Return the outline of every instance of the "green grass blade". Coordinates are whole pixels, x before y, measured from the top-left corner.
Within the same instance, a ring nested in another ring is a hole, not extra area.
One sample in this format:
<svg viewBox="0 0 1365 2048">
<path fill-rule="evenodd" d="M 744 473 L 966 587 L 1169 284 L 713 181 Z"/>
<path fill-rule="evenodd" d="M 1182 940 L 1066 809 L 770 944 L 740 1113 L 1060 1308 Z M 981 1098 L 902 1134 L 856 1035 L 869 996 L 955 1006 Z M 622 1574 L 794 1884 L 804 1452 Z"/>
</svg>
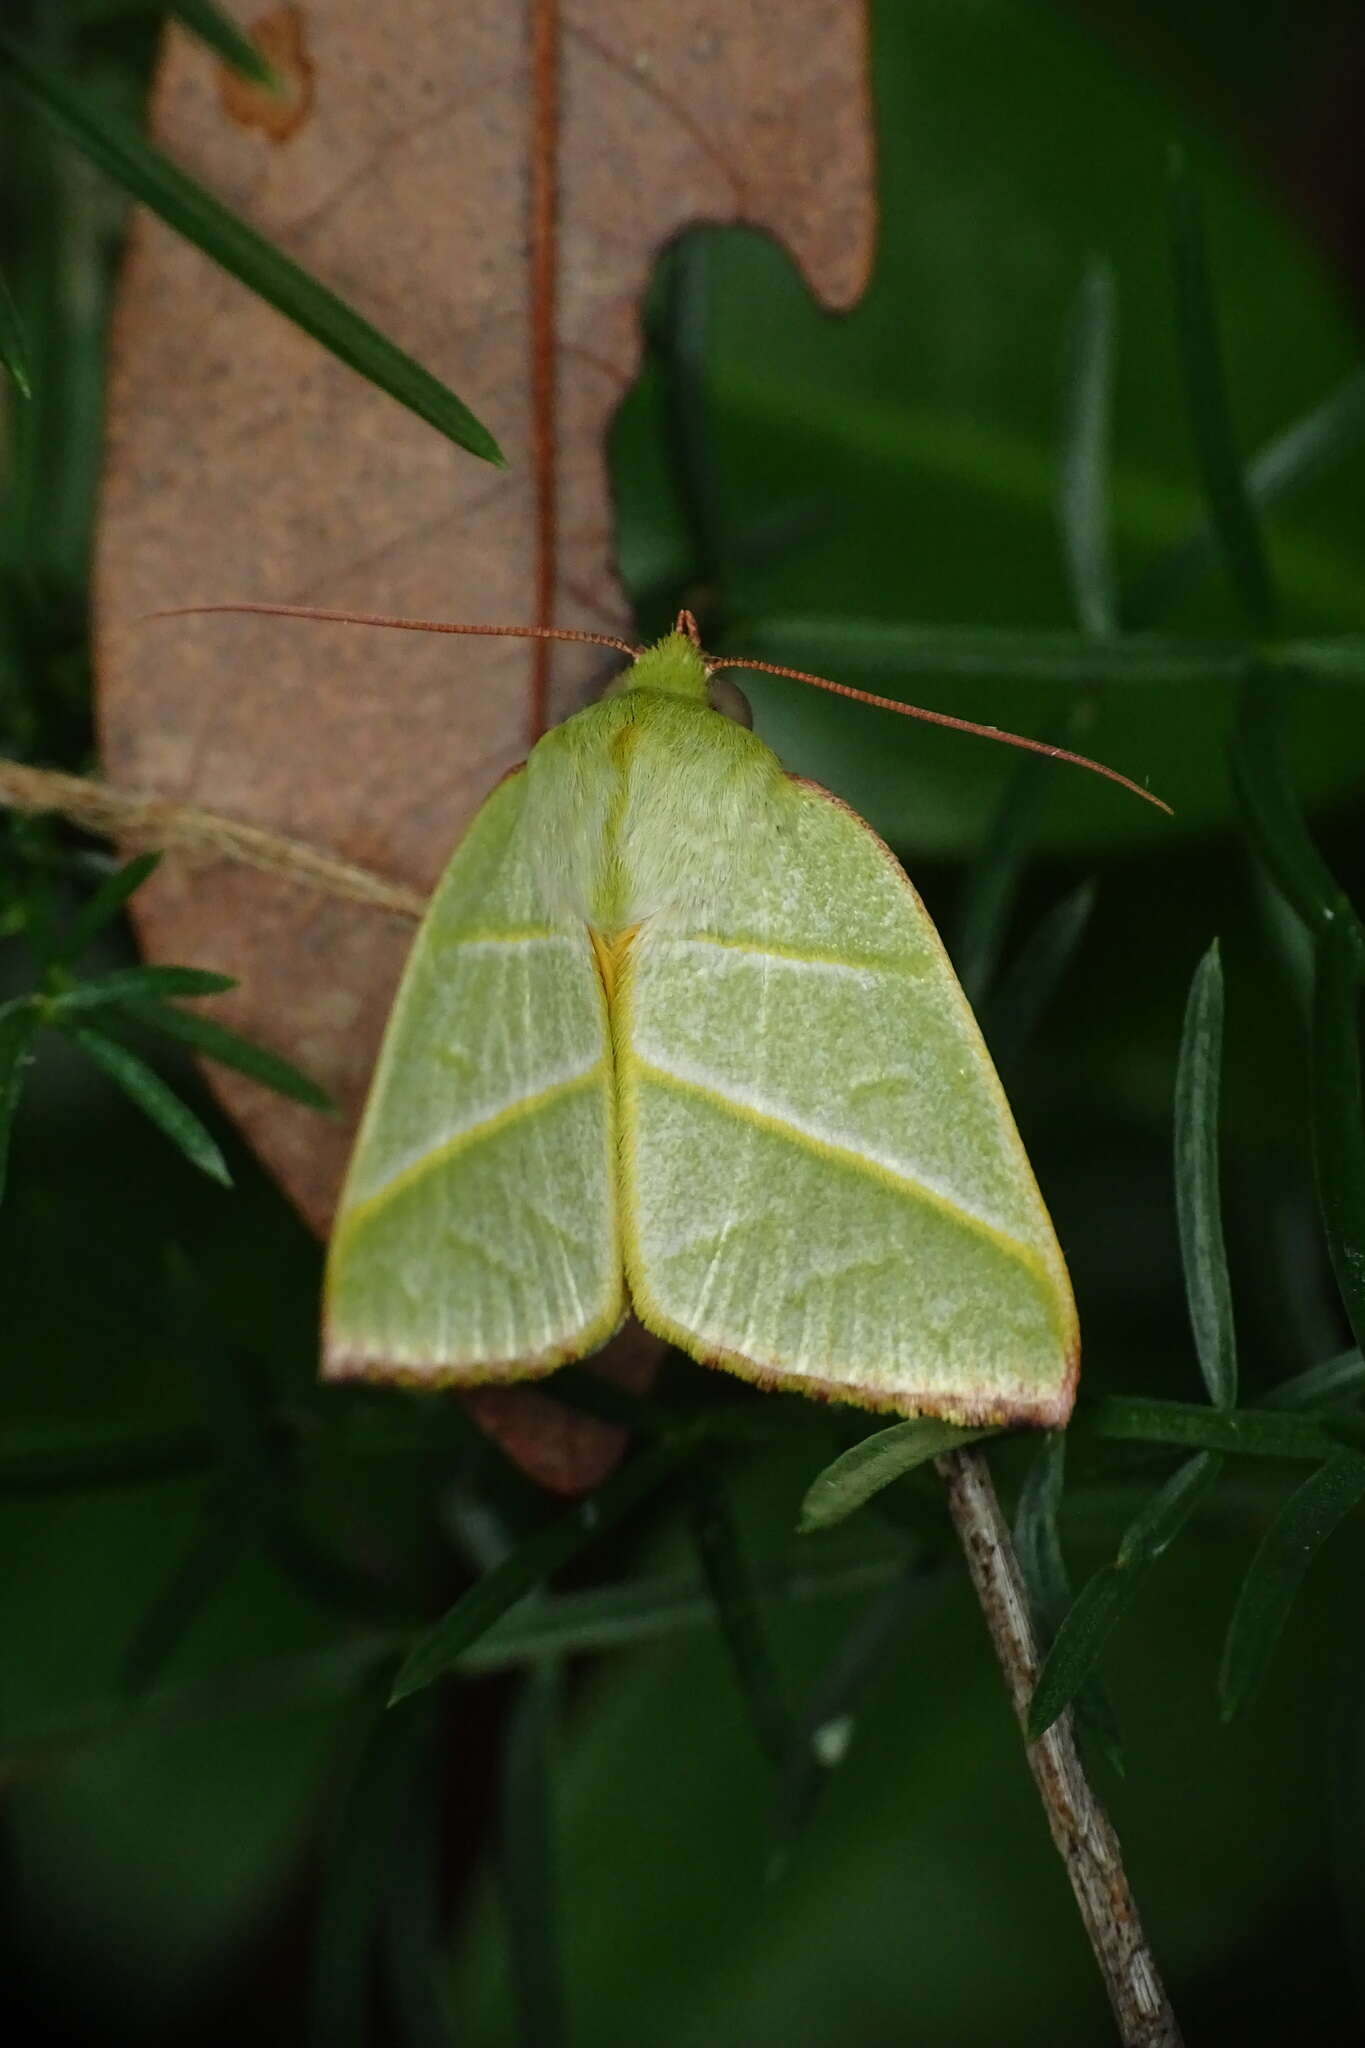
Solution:
<svg viewBox="0 0 1365 2048">
<path fill-rule="evenodd" d="M 191 1163 L 225 1187 L 232 1186 L 230 1173 L 219 1147 L 199 1119 L 141 1058 L 120 1044 L 90 1027 L 70 1027 L 69 1034 L 164 1135 L 170 1139 Z"/>
<path fill-rule="evenodd" d="M 1086 1433 L 1114 1441 L 1138 1442 L 1266 1457 L 1316 1461 L 1328 1455 L 1332 1445 L 1322 1418 L 1269 1409 L 1220 1410 L 1206 1405 L 1140 1397 L 1107 1396 L 1096 1399 L 1082 1397 L 1075 1424 Z"/>
<path fill-rule="evenodd" d="M 1219 1181 L 1219 1102 L 1223 1030 L 1223 979 L 1219 949 L 1215 940 L 1197 966 L 1188 993 L 1176 1079 L 1174 1147 L 1176 1201 L 1187 1305 L 1199 1364 L 1211 1400 L 1223 1410 L 1236 1407 L 1238 1371 L 1231 1291 L 1224 1244 Z"/>
<path fill-rule="evenodd" d="M 1112 403 L 1115 314 L 1114 279 L 1107 264 L 1094 264 L 1083 279 L 1073 320 L 1066 387 L 1058 509 L 1064 556 L 1075 612 L 1083 631 L 1100 640 L 1115 629 L 1116 609 L 1109 525 L 1109 432 Z"/>
<path fill-rule="evenodd" d="M 258 48 L 212 0 L 170 0 L 169 10 L 183 25 L 244 78 L 267 89 L 277 89 L 279 82 L 275 73 Z"/>
<path fill-rule="evenodd" d="M 28 347 L 19 314 L 4 278 L 0 275 L 0 366 L 9 376 L 20 396 L 29 401 L 33 396 L 33 385 L 29 365 Z"/>
<path fill-rule="evenodd" d="M 1061 1546 L 1058 1520 L 1062 1501 L 1065 1461 L 1065 1433 L 1053 1431 L 1046 1433 L 1027 1470 L 1016 1508 L 1013 1538 L 1037 1632 L 1044 1654 L 1054 1639 L 1072 1602 L 1071 1584 Z M 1116 1712 L 1097 1674 L 1093 1672 L 1080 1683 L 1071 1702 L 1080 1736 L 1087 1738 L 1120 1776 L 1124 1773 L 1123 1747 Z"/>
<path fill-rule="evenodd" d="M 1359 1349 L 1350 1349 L 1280 1383 L 1263 1398 L 1265 1407 L 1291 1410 L 1323 1408 L 1338 1402 L 1357 1401 L 1365 1394 L 1365 1361 Z"/>
<path fill-rule="evenodd" d="M 489 432 L 454 394 L 341 300 L 190 179 L 131 126 L 98 109 L 62 75 L 35 60 L 8 37 L 0 36 L 0 68 L 70 141 L 126 191 L 341 360 L 470 453 L 500 466 L 506 460 Z"/>
<path fill-rule="evenodd" d="M 51 1008 L 57 1012 L 82 1011 L 120 1005 L 143 999 L 223 993 L 237 986 L 234 978 L 209 971 L 177 966 L 146 965 L 126 968 L 80 981 L 51 998 Z"/>
<path fill-rule="evenodd" d="M 1146 1505 L 1122 1536 L 1114 1562 L 1092 1576 L 1069 1609 L 1044 1660 L 1030 1706 L 1027 1731 L 1029 1741 L 1036 1741 L 1074 1700 L 1080 1687 L 1090 1678 L 1113 1631 L 1139 1591 L 1146 1573 L 1165 1551 L 1215 1483 L 1221 1471 L 1221 1458 L 1206 1452 L 1186 1461 Z"/>
<path fill-rule="evenodd" d="M 1359 957 L 1351 929 L 1335 922 L 1318 937 L 1311 1069 L 1315 1166 L 1320 1210 L 1334 1274 L 1356 1345 L 1365 1350 L 1365 1104 L 1363 1100 L 1359 1032 Z"/>
<path fill-rule="evenodd" d="M 165 1035 L 226 1066 L 247 1075 L 288 1098 L 324 1111 L 332 1111 L 335 1106 L 325 1091 L 287 1061 L 244 1038 L 209 1017 L 154 1000 L 137 1000 L 127 1006 L 133 1016 Z"/>
<path fill-rule="evenodd" d="M 384 1974 L 392 2011 L 396 2048 L 455 2048 L 455 2039 L 443 2001 L 442 1988 L 446 1970 L 443 1952 L 442 1841 L 444 1818 L 437 1790 L 441 1761 L 436 1740 L 432 1741 L 424 1769 L 418 1768 L 406 1819 L 401 1825 L 401 1852 L 393 1857 L 381 1935 Z"/>
<path fill-rule="evenodd" d="M 698 1464 L 690 1475 L 689 1520 L 698 1560 L 713 1603 L 716 1619 L 761 1752 L 779 1766 L 792 1745 L 792 1724 L 763 1622 L 758 1587 L 721 1478 L 715 1470 Z"/>
<path fill-rule="evenodd" d="M 430 1701 L 415 1701 L 396 1713 L 377 1715 L 357 1764 L 325 1859 L 314 1932 L 306 2039 L 310 2048 L 365 2048 L 371 2037 L 371 1984 L 380 1924 L 392 1875 L 406 1850 L 404 1826 L 420 1788 L 430 1800 L 435 1788 L 420 1781 L 430 1770 L 435 1748 Z"/>
<path fill-rule="evenodd" d="M 1350 902 L 1324 862 L 1305 825 L 1286 762 L 1283 698 L 1276 676 L 1259 664 L 1246 673 L 1229 753 L 1234 787 L 1251 844 L 1280 891 L 1311 932 L 1320 935 L 1338 924 L 1350 928 L 1358 953 L 1365 959 L 1365 933 Z"/>
<path fill-rule="evenodd" d="M 1249 1702 L 1264 1678 L 1295 1597 L 1316 1554 L 1331 1534 L 1365 1498 L 1365 1459 L 1343 1452 L 1332 1457 L 1299 1485 L 1264 1534 L 1245 1577 L 1227 1633 L 1220 1670 L 1219 1694 L 1222 1716 L 1227 1721 Z"/>
<path fill-rule="evenodd" d="M 120 913 L 135 892 L 157 868 L 163 856 L 158 851 L 138 855 L 105 876 L 71 921 L 62 946 L 63 957 L 73 961 L 79 959 L 94 937 Z"/>
<path fill-rule="evenodd" d="M 39 1024 L 38 1014 L 32 1006 L 23 1003 L 0 1017 L 0 1199 L 3 1199 L 8 1173 L 8 1163 L 13 1124 L 22 1087 L 23 1073 L 31 1043 Z"/>
<path fill-rule="evenodd" d="M 396 1702 L 427 1685 L 454 1665 L 463 1652 L 514 1604 L 553 1573 L 585 1551 L 666 1480 L 698 1447 L 697 1437 L 681 1433 L 671 1441 L 649 1446 L 616 1473 L 598 1492 L 519 1544 L 502 1562 L 483 1575 L 449 1611 L 413 1645 L 395 1680 L 391 1701 Z"/>
<path fill-rule="evenodd" d="M 962 1428 L 930 1418 L 914 1418 L 874 1432 L 849 1448 L 817 1474 L 803 1497 L 797 1531 L 807 1535 L 836 1525 L 906 1473 L 948 1451 L 998 1433 L 994 1428 Z"/>
<path fill-rule="evenodd" d="M 965 881 L 952 954 L 961 984 L 974 1008 L 984 1003 L 994 979 L 1005 935 L 1020 882 L 1048 795 L 1054 786 L 1056 763 L 1030 752 L 1015 760 L 978 857 L 973 861 Z M 1058 726 L 1044 735 L 1050 742 L 1061 743 L 1065 726 Z"/>
<path fill-rule="evenodd" d="M 204 1470 L 213 1459 L 214 1442 L 202 1428 L 191 1427 L 150 1428 L 145 1424 L 90 1424 L 74 1429 L 67 1427 L 44 1430 L 8 1431 L 0 1441 L 0 1494 L 38 1494 L 72 1489 L 83 1492 L 102 1485 L 125 1486 Z"/>
<path fill-rule="evenodd" d="M 1235 593 L 1251 631 L 1263 637 L 1273 630 L 1275 606 L 1260 530 L 1245 487 L 1241 461 L 1236 449 L 1200 201 L 1182 150 L 1173 150 L 1171 160 L 1171 254 L 1179 341 L 1193 441 L 1213 527 Z"/>
<path fill-rule="evenodd" d="M 1094 907 L 1098 885 L 1089 878 L 1043 913 L 999 979 L 985 1006 L 984 1029 L 997 1067 L 1008 1068 L 1022 1054 L 1051 1003 L 1081 943 Z"/>
<path fill-rule="evenodd" d="M 1280 643 L 1274 651 L 1275 667 L 1292 671 L 1306 680 L 1314 683 L 1356 685 L 1365 683 L 1365 636 L 1358 634 L 1341 634 L 1332 636 L 1289 640 Z"/>
<path fill-rule="evenodd" d="M 499 1875 L 518 2016 L 522 2048 L 561 2048 L 567 2037 L 559 1950 L 552 1811 L 552 1756 L 558 1711 L 559 1678 L 553 1664 L 541 1664 L 526 1674 L 508 1716 L 504 1740 L 498 1846 Z"/>
<path fill-rule="evenodd" d="M 1351 454 L 1365 438 L 1365 372 L 1354 371 L 1323 402 L 1260 449 L 1244 471 L 1244 488 L 1252 503 L 1260 508 L 1289 500 Z M 1146 628 L 1173 609 L 1221 557 L 1213 530 L 1206 525 L 1156 558 L 1119 610 L 1125 630 Z"/>
</svg>

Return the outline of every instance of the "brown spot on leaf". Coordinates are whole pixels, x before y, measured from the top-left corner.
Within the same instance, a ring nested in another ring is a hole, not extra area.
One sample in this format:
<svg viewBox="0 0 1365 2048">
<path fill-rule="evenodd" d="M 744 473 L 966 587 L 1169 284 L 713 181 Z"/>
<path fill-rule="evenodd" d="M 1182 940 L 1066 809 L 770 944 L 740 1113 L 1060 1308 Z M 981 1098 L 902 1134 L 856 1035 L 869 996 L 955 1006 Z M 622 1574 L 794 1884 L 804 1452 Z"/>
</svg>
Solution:
<svg viewBox="0 0 1365 2048">
<path fill-rule="evenodd" d="M 307 120 L 313 105 L 314 70 L 307 49 L 302 9 L 287 2 L 255 20 L 247 33 L 276 74 L 277 89 L 259 86 L 225 64 L 219 66 L 218 90 L 222 108 L 229 118 L 244 128 L 256 130 L 275 142 L 285 142 L 295 135 Z"/>
</svg>

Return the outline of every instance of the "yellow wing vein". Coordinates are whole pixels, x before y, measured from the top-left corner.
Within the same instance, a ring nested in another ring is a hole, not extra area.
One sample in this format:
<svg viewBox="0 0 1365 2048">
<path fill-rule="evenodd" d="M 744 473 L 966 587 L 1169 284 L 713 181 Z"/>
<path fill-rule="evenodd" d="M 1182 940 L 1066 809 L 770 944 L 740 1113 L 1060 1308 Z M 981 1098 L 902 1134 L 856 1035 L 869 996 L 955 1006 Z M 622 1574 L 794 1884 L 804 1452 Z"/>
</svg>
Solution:
<svg viewBox="0 0 1365 2048">
<path fill-rule="evenodd" d="M 417 1158 L 381 1188 L 352 1207 L 339 1220 L 334 1241 L 338 1248 L 355 1230 L 399 1196 L 445 1163 L 530 1115 L 605 1078 L 605 1062 L 600 1058 L 589 1068 L 509 1104 Z"/>
<path fill-rule="evenodd" d="M 637 1055 L 632 1063 L 653 1081 L 678 1093 L 694 1095 L 721 1106 L 728 1114 L 774 1134 L 819 1157 L 825 1158 L 939 1211 L 988 1240 L 1045 1283 L 1049 1277 L 1045 1262 L 1036 1250 L 920 1180 L 892 1169 L 881 1161 L 813 1133 L 773 1113 L 756 1108 L 712 1085 L 677 1075 Z"/>
</svg>

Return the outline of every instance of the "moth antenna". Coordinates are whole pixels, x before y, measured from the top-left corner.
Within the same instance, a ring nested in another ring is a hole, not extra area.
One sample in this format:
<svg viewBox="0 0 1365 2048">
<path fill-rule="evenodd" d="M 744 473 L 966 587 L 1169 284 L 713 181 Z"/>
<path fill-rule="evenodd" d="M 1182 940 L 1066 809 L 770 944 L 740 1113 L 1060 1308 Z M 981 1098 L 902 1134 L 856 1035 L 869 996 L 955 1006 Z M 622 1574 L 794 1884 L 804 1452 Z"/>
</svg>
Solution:
<svg viewBox="0 0 1365 2048">
<path fill-rule="evenodd" d="M 685 635 L 699 651 L 702 646 L 698 623 L 693 613 L 686 608 L 679 610 L 673 631 Z M 708 670 L 712 666 L 708 662 Z"/>
<path fill-rule="evenodd" d="M 1086 769 L 1123 787 L 1171 816 L 1173 807 L 1134 780 L 1103 763 L 1064 748 L 987 725 L 919 707 L 879 695 L 808 672 L 759 660 L 725 659 L 709 663 L 711 674 L 728 668 L 761 672 L 800 681 L 864 704 L 968 734 L 989 738 Z"/>
<path fill-rule="evenodd" d="M 609 647 L 635 660 L 644 650 L 617 637 L 583 630 L 540 626 L 465 624 L 262 602 L 247 602 L 176 607 L 143 615 L 152 620 L 213 614 L 261 615 L 423 632 L 585 643 Z"/>
</svg>

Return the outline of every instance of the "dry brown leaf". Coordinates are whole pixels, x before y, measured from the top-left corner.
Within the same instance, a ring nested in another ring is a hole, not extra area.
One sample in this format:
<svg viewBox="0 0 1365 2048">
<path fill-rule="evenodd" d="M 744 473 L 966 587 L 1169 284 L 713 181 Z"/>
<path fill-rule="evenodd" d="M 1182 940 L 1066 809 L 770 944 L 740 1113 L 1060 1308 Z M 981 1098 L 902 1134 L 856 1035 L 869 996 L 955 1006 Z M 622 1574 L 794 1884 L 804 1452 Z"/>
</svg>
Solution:
<svg viewBox="0 0 1365 2048">
<path fill-rule="evenodd" d="M 290 121 L 267 119 L 258 94 L 232 86 L 200 45 L 172 31 L 154 92 L 153 131 L 175 159 L 448 383 L 492 430 L 512 463 L 500 473 L 439 438 L 149 217 L 135 223 L 119 298 L 97 589 L 99 712 L 105 771 L 112 781 L 306 839 L 429 890 L 472 808 L 542 728 L 585 702 L 605 671 L 583 651 L 225 617 L 147 622 L 146 613 L 196 601 L 269 600 L 467 620 L 629 628 L 614 565 L 603 438 L 640 361 L 639 301 L 660 246 L 689 224 L 746 221 L 787 245 L 824 304 L 847 307 L 864 286 L 873 233 L 864 0 L 532 0 L 525 8 L 497 0 L 327 0 L 326 6 L 274 8 L 263 40 L 294 84 Z M 219 1070 L 211 1078 L 229 1109 L 316 1231 L 325 1231 L 410 929 L 391 919 L 228 864 L 167 864 L 137 900 L 141 935 L 152 957 L 210 965 L 240 979 L 223 1017 L 319 1079 L 346 1112 L 333 1124 Z M 538 1476 L 568 1491 L 589 1483 L 619 1454 L 619 1436 L 524 1389 L 479 1399 L 530 1470 L 538 1456 L 522 1425 L 546 1428 Z"/>
</svg>

